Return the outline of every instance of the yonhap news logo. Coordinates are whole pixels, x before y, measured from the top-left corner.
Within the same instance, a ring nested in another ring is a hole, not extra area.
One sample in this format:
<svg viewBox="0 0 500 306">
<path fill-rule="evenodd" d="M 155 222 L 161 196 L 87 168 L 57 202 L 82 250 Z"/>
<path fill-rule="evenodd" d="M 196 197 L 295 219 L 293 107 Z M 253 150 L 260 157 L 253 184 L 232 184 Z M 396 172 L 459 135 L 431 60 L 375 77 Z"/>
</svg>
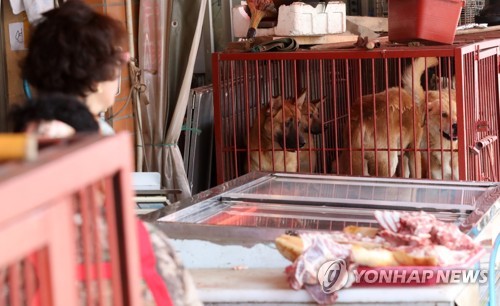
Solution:
<svg viewBox="0 0 500 306">
<path fill-rule="evenodd" d="M 385 267 L 377 269 L 365 268 L 367 269 L 355 269 L 349 272 L 345 261 L 341 259 L 336 260 L 329 260 L 322 264 L 318 272 L 317 278 L 323 292 L 329 294 L 333 293 L 345 287 L 350 279 L 353 284 L 417 284 L 440 283 L 447 284 L 472 283 L 485 284 L 488 280 L 488 271 L 476 269 L 448 269 L 444 268 L 438 269 L 434 268 L 422 269 L 414 269 L 399 267 Z"/>
<path fill-rule="evenodd" d="M 317 275 L 318 281 L 320 285 L 323 292 L 327 294 L 331 294 L 343 288 L 347 283 L 349 277 L 346 262 L 340 258 L 336 260 L 329 260 L 322 264 L 319 270 Z"/>
<path fill-rule="evenodd" d="M 487 283 L 488 277 L 488 272 L 485 270 L 463 269 L 410 269 L 385 267 L 381 269 L 372 269 L 354 270 L 353 273 L 355 283 L 373 284 L 415 284 L 438 283 L 448 284 L 469 283 L 477 283 L 482 284 Z"/>
</svg>

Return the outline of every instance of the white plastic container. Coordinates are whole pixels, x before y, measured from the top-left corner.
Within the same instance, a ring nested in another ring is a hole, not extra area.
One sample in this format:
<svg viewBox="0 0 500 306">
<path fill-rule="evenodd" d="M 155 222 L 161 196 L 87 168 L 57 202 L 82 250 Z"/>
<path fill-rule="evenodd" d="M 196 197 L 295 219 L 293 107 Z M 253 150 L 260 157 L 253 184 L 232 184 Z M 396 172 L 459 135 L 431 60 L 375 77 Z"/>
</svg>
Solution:
<svg viewBox="0 0 500 306">
<path fill-rule="evenodd" d="M 277 24 L 274 28 L 258 28 L 256 36 L 317 36 L 344 33 L 346 30 L 346 6 L 344 2 L 338 1 L 331 1 L 326 4 L 320 3 L 315 7 L 302 2 L 295 2 L 290 5 L 283 5 L 279 8 Z M 236 37 L 246 37 L 251 18 L 245 13 L 244 5 L 233 7 L 233 35 Z"/>
<path fill-rule="evenodd" d="M 344 2 L 328 2 L 325 9 L 324 3 L 320 3 L 315 7 L 302 2 L 295 2 L 288 6 L 280 6 L 278 16 L 278 23 L 275 29 L 275 35 L 280 36 L 312 36 L 334 34 L 342 33 L 346 31 L 346 11 Z"/>
</svg>

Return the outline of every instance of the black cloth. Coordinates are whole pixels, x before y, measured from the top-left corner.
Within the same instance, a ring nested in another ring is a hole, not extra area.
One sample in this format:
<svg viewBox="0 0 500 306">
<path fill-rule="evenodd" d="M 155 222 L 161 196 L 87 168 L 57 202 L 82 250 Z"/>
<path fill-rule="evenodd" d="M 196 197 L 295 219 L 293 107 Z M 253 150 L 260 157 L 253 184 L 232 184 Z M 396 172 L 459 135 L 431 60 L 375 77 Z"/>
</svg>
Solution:
<svg viewBox="0 0 500 306">
<path fill-rule="evenodd" d="M 299 45 L 295 39 L 291 38 L 280 38 L 258 44 L 251 47 L 250 52 L 285 52 L 296 51 L 299 47 Z"/>
<path fill-rule="evenodd" d="M 99 131 L 99 126 L 95 118 L 88 109 L 87 106 L 75 97 L 62 94 L 51 94 L 27 100 L 24 104 L 14 105 L 10 111 L 9 118 L 14 132 L 19 132 L 24 131 L 27 126 L 30 122 L 58 120 L 63 122 L 74 128 L 76 132 L 95 132 Z"/>
</svg>

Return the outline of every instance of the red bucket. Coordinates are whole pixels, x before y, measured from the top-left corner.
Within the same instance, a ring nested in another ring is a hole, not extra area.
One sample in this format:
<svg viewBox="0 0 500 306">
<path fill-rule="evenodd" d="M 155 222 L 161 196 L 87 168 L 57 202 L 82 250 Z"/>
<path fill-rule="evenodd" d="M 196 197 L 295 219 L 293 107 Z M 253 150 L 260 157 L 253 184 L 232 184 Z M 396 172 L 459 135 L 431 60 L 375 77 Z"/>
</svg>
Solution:
<svg viewBox="0 0 500 306">
<path fill-rule="evenodd" d="M 405 42 L 422 40 L 448 44 L 453 43 L 462 8 L 464 4 L 464 0 L 389 0 L 388 5 L 388 34 L 390 42 Z"/>
</svg>

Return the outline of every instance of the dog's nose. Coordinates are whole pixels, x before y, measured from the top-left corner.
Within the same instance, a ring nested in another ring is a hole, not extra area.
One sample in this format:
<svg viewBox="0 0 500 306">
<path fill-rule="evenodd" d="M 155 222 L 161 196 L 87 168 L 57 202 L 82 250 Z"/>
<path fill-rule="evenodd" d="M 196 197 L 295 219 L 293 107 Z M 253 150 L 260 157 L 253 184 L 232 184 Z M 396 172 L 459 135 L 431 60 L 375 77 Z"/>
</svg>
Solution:
<svg viewBox="0 0 500 306">
<path fill-rule="evenodd" d="M 456 135 L 457 133 L 457 124 L 455 123 L 453 123 L 452 126 L 453 135 Z"/>
<path fill-rule="evenodd" d="M 306 142 L 304 139 L 299 139 L 299 147 L 301 148 L 305 146 Z"/>
</svg>

